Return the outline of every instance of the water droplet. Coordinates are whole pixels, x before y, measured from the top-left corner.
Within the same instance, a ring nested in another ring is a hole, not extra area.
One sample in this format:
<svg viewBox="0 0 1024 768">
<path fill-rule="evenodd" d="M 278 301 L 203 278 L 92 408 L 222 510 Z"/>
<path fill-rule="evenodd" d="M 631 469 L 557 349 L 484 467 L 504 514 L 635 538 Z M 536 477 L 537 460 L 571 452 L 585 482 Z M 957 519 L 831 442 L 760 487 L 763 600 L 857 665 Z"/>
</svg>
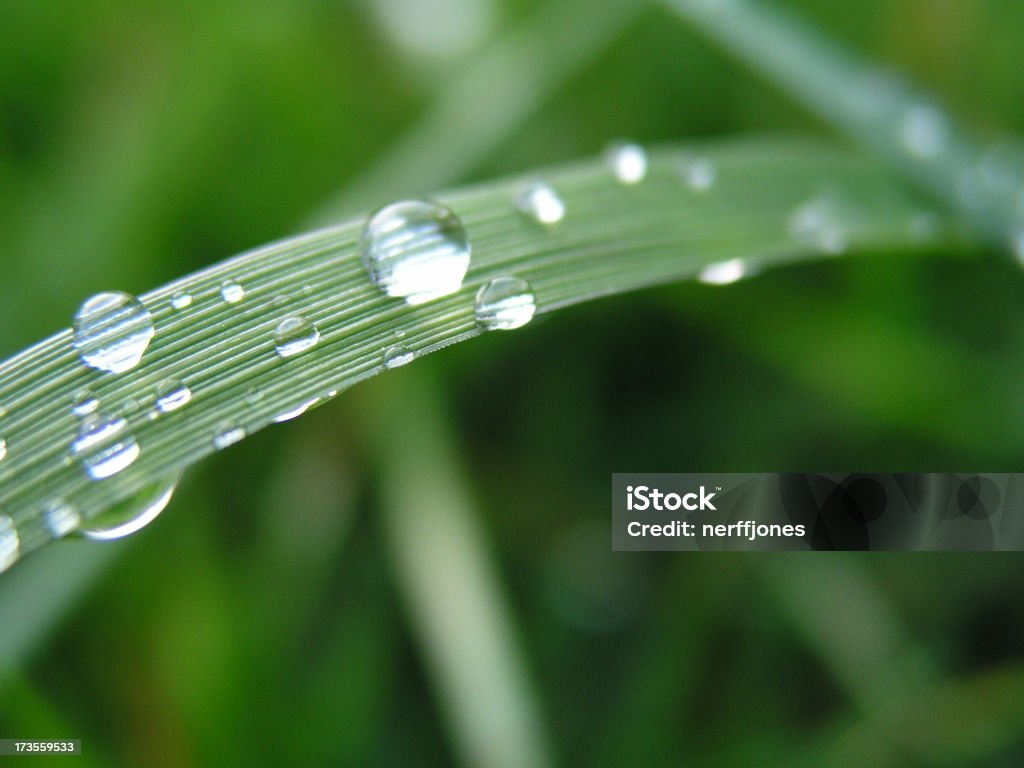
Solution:
<svg viewBox="0 0 1024 768">
<path fill-rule="evenodd" d="M 280 423 L 292 420 L 302 415 L 312 406 L 319 402 L 319 398 L 314 398 L 304 402 L 295 407 L 289 409 L 280 413 L 273 418 L 274 423 Z"/>
<path fill-rule="evenodd" d="M 536 182 L 531 185 L 518 196 L 516 203 L 518 209 L 539 223 L 544 224 L 553 224 L 563 220 L 565 213 L 565 203 L 551 187 L 541 182 Z"/>
<path fill-rule="evenodd" d="M 307 284 L 303 286 L 302 291 L 303 294 L 308 297 L 313 293 L 314 289 L 312 285 Z"/>
<path fill-rule="evenodd" d="M 243 300 L 245 296 L 245 291 L 241 284 L 232 279 L 228 279 L 221 284 L 220 295 L 225 302 L 234 304 Z"/>
<path fill-rule="evenodd" d="M 942 152 L 947 142 L 948 128 L 946 119 L 940 110 L 930 105 L 919 104 L 909 107 L 903 114 L 899 128 L 901 142 L 907 151 L 913 156 L 920 159 L 932 159 Z"/>
<path fill-rule="evenodd" d="M 2 436 L 0 436 L 0 460 L 2 460 L 6 457 L 8 452 L 6 439 Z"/>
<path fill-rule="evenodd" d="M 412 200 L 394 203 L 381 208 L 369 218 L 363 230 L 360 243 L 363 264 L 372 282 L 389 296 L 404 298 L 409 304 L 416 305 L 453 293 L 460 289 L 470 262 L 471 249 L 465 229 L 459 218 L 449 209 L 429 202 Z"/>
<path fill-rule="evenodd" d="M 90 478 L 94 480 L 104 479 L 118 473 L 133 463 L 139 455 L 140 449 L 134 436 L 125 431 L 127 424 L 124 418 L 95 413 L 84 418 L 77 438 L 71 443 L 70 450 L 71 457 L 79 460 Z"/>
<path fill-rule="evenodd" d="M 529 323 L 536 311 L 535 297 L 529 283 L 517 277 L 503 276 L 492 280 L 480 288 L 476 296 L 475 309 L 476 322 L 488 330 L 509 330 L 521 327 Z"/>
<path fill-rule="evenodd" d="M 43 511 L 43 519 L 48 530 L 53 538 L 60 538 L 76 530 L 80 523 L 80 516 L 76 508 L 61 499 L 57 499 L 46 504 Z"/>
<path fill-rule="evenodd" d="M 300 354 L 314 347 L 320 341 L 320 334 L 315 325 L 304 317 L 295 315 L 284 319 L 279 322 L 274 333 L 274 341 L 276 352 L 280 357 L 285 358 Z"/>
<path fill-rule="evenodd" d="M 99 401 L 92 391 L 86 388 L 83 388 L 76 391 L 72 396 L 72 412 L 77 416 L 82 417 L 87 415 L 96 411 L 99 406 Z"/>
<path fill-rule="evenodd" d="M 242 440 L 246 435 L 245 429 L 231 422 L 224 422 L 219 425 L 213 439 L 213 445 L 217 450 L 221 450 Z"/>
<path fill-rule="evenodd" d="M 405 337 L 406 333 L 404 330 L 399 329 L 394 332 L 394 334 L 397 339 L 401 339 Z"/>
<path fill-rule="evenodd" d="M 191 400 L 192 393 L 189 387 L 178 379 L 171 378 L 163 381 L 156 388 L 156 407 L 162 413 L 168 413 L 184 406 Z"/>
<path fill-rule="evenodd" d="M 12 518 L 6 515 L 0 515 L 0 572 L 4 571 L 17 561 L 19 553 L 20 543 L 19 537 Z"/>
<path fill-rule="evenodd" d="M 607 147 L 604 154 L 605 161 L 619 183 L 630 185 L 641 181 L 646 177 L 648 164 L 646 151 L 640 146 L 634 143 L 622 142 L 614 142 Z"/>
<path fill-rule="evenodd" d="M 824 194 L 800 205 L 793 213 L 788 222 L 789 231 L 792 236 L 824 253 L 836 255 L 845 252 L 848 247 L 849 231 L 855 227 L 856 215 L 841 199 L 831 194 Z"/>
<path fill-rule="evenodd" d="M 134 496 L 119 503 L 81 525 L 79 532 L 87 538 L 99 541 L 107 541 L 122 538 L 140 530 L 153 521 L 168 505 L 180 480 L 181 472 L 174 472 L 169 476 L 148 486 Z"/>
<path fill-rule="evenodd" d="M 680 168 L 681 176 L 688 187 L 693 191 L 702 192 L 712 188 L 717 178 L 717 168 L 711 160 L 706 158 L 691 158 L 684 161 Z"/>
<path fill-rule="evenodd" d="M 253 386 L 248 388 L 244 396 L 246 402 L 252 405 L 256 404 L 264 396 L 261 388 Z"/>
<path fill-rule="evenodd" d="M 134 297 L 121 292 L 107 292 L 95 295 L 85 301 L 74 317 L 73 345 L 86 365 L 95 369 L 119 374 L 138 365 L 155 332 L 150 312 Z"/>
<path fill-rule="evenodd" d="M 385 368 L 392 369 L 400 367 L 412 362 L 415 358 L 415 354 L 405 346 L 400 344 L 396 344 L 388 347 L 384 350 L 383 361 Z"/>
<path fill-rule="evenodd" d="M 746 262 L 740 258 L 733 259 L 708 265 L 699 273 L 698 280 L 703 283 L 711 285 L 725 285 L 737 282 L 748 274 L 748 268 Z"/>
<path fill-rule="evenodd" d="M 182 310 L 189 307 L 193 302 L 193 297 L 189 292 L 179 291 L 173 294 L 169 302 L 174 310 Z"/>
</svg>

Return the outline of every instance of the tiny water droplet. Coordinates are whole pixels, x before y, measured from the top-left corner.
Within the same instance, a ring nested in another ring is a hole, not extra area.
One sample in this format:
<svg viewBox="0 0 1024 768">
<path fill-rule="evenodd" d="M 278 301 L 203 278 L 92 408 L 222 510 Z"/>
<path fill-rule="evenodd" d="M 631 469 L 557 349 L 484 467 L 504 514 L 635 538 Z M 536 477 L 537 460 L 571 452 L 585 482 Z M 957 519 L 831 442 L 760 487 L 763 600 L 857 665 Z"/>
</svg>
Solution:
<svg viewBox="0 0 1024 768">
<path fill-rule="evenodd" d="M 189 292 L 179 291 L 173 294 L 169 302 L 174 310 L 182 310 L 188 308 L 193 302 L 193 297 Z"/>
<path fill-rule="evenodd" d="M 190 402 L 192 395 L 190 388 L 179 379 L 171 378 L 164 381 L 157 385 L 155 392 L 157 409 L 162 413 L 168 413 L 178 409 Z"/>
<path fill-rule="evenodd" d="M 824 253 L 836 255 L 847 251 L 849 232 L 856 227 L 856 213 L 837 196 L 830 194 L 823 194 L 800 205 L 793 213 L 788 222 L 788 229 L 792 236 Z"/>
<path fill-rule="evenodd" d="M 169 476 L 149 485 L 134 496 L 119 503 L 81 525 L 79 531 L 84 537 L 98 541 L 107 541 L 122 538 L 138 531 L 150 524 L 168 505 L 181 478 L 181 472 L 174 472 Z"/>
<path fill-rule="evenodd" d="M 221 450 L 230 446 L 242 440 L 246 435 L 245 429 L 231 422 L 224 422 L 219 425 L 213 439 L 213 445 L 217 450 Z"/>
<path fill-rule="evenodd" d="M 74 317 L 73 345 L 86 365 L 95 369 L 119 374 L 138 366 L 155 332 L 150 312 L 134 296 L 120 292 L 107 292 L 94 295 L 83 303 Z"/>
<path fill-rule="evenodd" d="M 99 406 L 99 400 L 91 390 L 84 388 L 76 391 L 72 396 L 72 412 L 77 416 L 82 417 L 87 415 L 96 411 Z"/>
<path fill-rule="evenodd" d="M 372 282 L 389 296 L 404 298 L 410 305 L 417 305 L 455 292 L 460 289 L 470 262 L 471 250 L 465 228 L 456 214 L 447 208 L 426 201 L 410 200 L 384 206 L 371 216 L 364 227 L 360 243 L 363 264 Z"/>
<path fill-rule="evenodd" d="M 248 388 L 244 396 L 246 402 L 252 405 L 256 404 L 264 396 L 261 388 L 253 386 Z"/>
<path fill-rule="evenodd" d="M 923 104 L 917 104 L 909 107 L 902 116 L 899 128 L 900 139 L 905 149 L 913 156 L 920 159 L 932 159 L 943 151 L 947 142 L 948 128 L 946 119 L 941 111 L 935 107 Z"/>
<path fill-rule="evenodd" d="M 295 407 L 289 409 L 280 413 L 273 418 L 274 423 L 280 423 L 292 420 L 302 415 L 311 407 L 319 402 L 319 398 L 314 398 L 304 402 Z"/>
<path fill-rule="evenodd" d="M 681 176 L 688 187 L 693 191 L 702 192 L 712 188 L 717 178 L 717 168 L 711 160 L 706 158 L 691 158 L 684 161 L 680 167 Z"/>
<path fill-rule="evenodd" d="M 307 297 L 313 293 L 314 289 L 312 285 L 307 284 L 302 287 L 302 293 Z"/>
<path fill-rule="evenodd" d="M 400 344 L 396 344 L 388 347 L 384 350 L 383 361 L 385 368 L 392 369 L 400 367 L 412 362 L 415 358 L 415 354 L 405 346 Z"/>
<path fill-rule="evenodd" d="M 699 282 L 711 285 L 725 285 L 737 282 L 748 274 L 748 268 L 746 262 L 740 258 L 733 259 L 709 265 L 702 270 L 698 277 Z"/>
<path fill-rule="evenodd" d="M 493 279 L 481 287 L 476 296 L 475 309 L 475 318 L 478 324 L 488 330 L 509 330 L 521 327 L 529 323 L 536 311 L 536 303 L 534 294 L 528 282 L 520 278 L 509 276 L 504 276 Z"/>
<path fill-rule="evenodd" d="M 220 295 L 225 302 L 234 304 L 243 300 L 245 296 L 245 291 L 241 284 L 231 279 L 222 282 L 220 289 Z"/>
<path fill-rule="evenodd" d="M 279 322 L 274 333 L 274 341 L 276 352 L 280 357 L 285 358 L 300 354 L 314 347 L 320 341 L 320 334 L 315 325 L 304 317 L 296 315 L 284 319 Z"/>
<path fill-rule="evenodd" d="M 394 332 L 394 334 L 397 339 L 401 339 L 405 337 L 406 333 L 404 330 L 399 329 Z"/>
<path fill-rule="evenodd" d="M 7 515 L 0 515 L 0 572 L 4 571 L 17 561 L 19 555 L 20 541 L 17 530 L 11 517 Z"/>
<path fill-rule="evenodd" d="M 43 510 L 43 518 L 50 535 L 56 540 L 76 530 L 80 523 L 80 515 L 75 507 L 60 499 L 55 499 L 46 504 Z"/>
<path fill-rule="evenodd" d="M 134 435 L 125 431 L 127 424 L 124 418 L 96 413 L 87 416 L 83 420 L 77 437 L 71 444 L 69 453 L 72 458 L 79 460 L 89 477 L 94 480 L 105 479 L 123 470 L 137 460 L 140 450 Z"/>
<path fill-rule="evenodd" d="M 648 164 L 646 151 L 638 144 L 620 141 L 611 143 L 605 150 L 604 157 L 606 163 L 619 183 L 629 185 L 638 183 L 646 177 Z"/>
<path fill-rule="evenodd" d="M 555 224 L 564 218 L 566 208 L 564 202 L 556 192 L 548 185 L 542 182 L 534 182 L 517 197 L 516 204 L 518 209 L 539 223 L 544 224 Z"/>
</svg>

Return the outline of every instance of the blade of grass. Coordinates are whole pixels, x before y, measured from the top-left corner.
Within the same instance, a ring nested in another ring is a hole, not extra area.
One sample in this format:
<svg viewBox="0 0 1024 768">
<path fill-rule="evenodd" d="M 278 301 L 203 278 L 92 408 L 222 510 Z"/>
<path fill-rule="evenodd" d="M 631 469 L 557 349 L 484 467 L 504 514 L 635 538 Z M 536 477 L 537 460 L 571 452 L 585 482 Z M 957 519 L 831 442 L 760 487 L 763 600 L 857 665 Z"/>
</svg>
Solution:
<svg viewBox="0 0 1024 768">
<path fill-rule="evenodd" d="M 386 538 L 401 592 L 446 713 L 453 739 L 464 765 L 480 765 L 498 768 L 540 768 L 553 764 L 534 694 L 515 643 L 517 632 L 468 488 L 459 470 L 461 462 L 447 429 L 435 382 L 422 370 L 404 372 L 368 407 L 366 432 L 373 439 L 379 459 L 380 492 Z"/>
<path fill-rule="evenodd" d="M 1005 145 L 983 150 L 932 98 L 903 84 L 895 74 L 867 64 L 781 8 L 754 0 L 662 0 L 665 6 L 693 25 L 760 74 L 784 87 L 799 101 L 874 152 L 949 207 L 965 216 L 974 228 L 999 247 L 1011 247 L 1024 258 L 1024 213 L 1019 206 L 1024 188 L 1023 163 L 1018 150 L 1007 155 Z"/>
<path fill-rule="evenodd" d="M 365 276 L 357 247 L 362 218 L 240 255 L 142 296 L 158 331 L 141 367 L 118 377 L 85 368 L 72 348 L 70 331 L 64 331 L 0 364 L 0 401 L 8 411 L 1 424 L 9 454 L 0 464 L 0 507 L 13 517 L 25 553 L 49 540 L 40 507 L 57 496 L 74 503 L 86 520 L 216 450 L 214 438 L 226 423 L 252 433 L 310 401 L 325 401 L 345 388 L 384 369 L 382 353 L 402 333 L 404 346 L 419 356 L 482 333 L 474 319 L 473 296 L 483 283 L 501 274 L 514 274 L 532 283 L 539 315 L 579 302 L 668 281 L 693 278 L 711 264 L 743 258 L 746 271 L 822 256 L 821 244 L 793 234 L 789 227 L 795 210 L 827 189 L 839 190 L 852 212 L 842 224 L 844 244 L 852 248 L 928 250 L 909 233 L 920 206 L 876 164 L 844 151 L 802 143 L 751 141 L 652 152 L 647 179 L 636 185 L 619 184 L 602 161 L 587 161 L 538 172 L 564 199 L 568 213 L 558 225 L 544 227 L 517 210 L 515 202 L 527 179 L 509 179 L 436 196 L 461 216 L 473 247 L 473 262 L 461 291 L 416 308 L 382 294 Z M 79 425 L 69 406 L 74 391 L 91 386 L 106 410 L 125 416 L 142 452 L 126 471 L 94 483 L 67 453 Z M 318 326 L 322 340 L 312 352 L 284 361 L 274 353 L 273 332 L 280 319 L 299 313 Z M 155 386 L 172 375 L 192 388 L 192 402 L 169 415 L 152 419 Z M 680 180 L 680 166 L 698 153 L 717 169 L 714 189 L 696 192 Z M 241 283 L 247 292 L 242 303 L 227 303 L 219 296 L 219 284 L 228 277 Z M 183 312 L 171 308 L 170 297 L 181 289 L 191 292 L 195 302 Z"/>
</svg>

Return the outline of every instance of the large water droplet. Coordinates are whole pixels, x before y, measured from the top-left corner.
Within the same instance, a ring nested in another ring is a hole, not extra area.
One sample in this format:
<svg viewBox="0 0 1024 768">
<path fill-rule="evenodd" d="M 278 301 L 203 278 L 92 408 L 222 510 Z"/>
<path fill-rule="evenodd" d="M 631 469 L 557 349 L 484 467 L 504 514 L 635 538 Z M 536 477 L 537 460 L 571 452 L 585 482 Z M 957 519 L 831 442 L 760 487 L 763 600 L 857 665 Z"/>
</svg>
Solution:
<svg viewBox="0 0 1024 768">
<path fill-rule="evenodd" d="M 614 142 L 607 147 L 604 154 L 604 158 L 606 163 L 619 183 L 629 185 L 638 183 L 646 177 L 648 164 L 646 151 L 640 146 L 634 143 L 622 142 Z"/>
<path fill-rule="evenodd" d="M 548 184 L 537 182 L 532 184 L 517 197 L 516 204 L 519 210 L 541 224 L 553 224 L 563 220 L 565 213 L 565 203 Z"/>
<path fill-rule="evenodd" d="M 157 409 L 162 413 L 168 413 L 178 409 L 190 402 L 192 395 L 190 388 L 179 379 L 171 378 L 164 381 L 157 385 L 155 392 Z"/>
<path fill-rule="evenodd" d="M 282 423 L 296 418 L 302 415 L 312 406 L 319 402 L 320 398 L 314 398 L 278 414 L 272 419 L 276 423 Z"/>
<path fill-rule="evenodd" d="M 17 561 L 19 553 L 20 542 L 17 530 L 12 519 L 6 515 L 0 515 L 0 572 L 4 571 Z"/>
<path fill-rule="evenodd" d="M 404 298 L 409 304 L 416 305 L 456 292 L 461 286 L 470 262 L 471 249 L 465 229 L 459 218 L 449 209 L 429 202 L 412 200 L 393 203 L 382 208 L 370 217 L 363 230 L 360 243 L 363 264 L 372 282 L 389 296 Z"/>
<path fill-rule="evenodd" d="M 96 480 L 104 479 L 118 473 L 134 462 L 139 455 L 140 449 L 134 436 L 126 431 L 126 422 L 123 418 L 96 413 L 88 415 L 83 421 L 77 437 L 71 444 L 70 451 L 72 458 L 78 459 L 91 479 Z"/>
<path fill-rule="evenodd" d="M 138 531 L 147 526 L 164 510 L 171 499 L 181 477 L 181 472 L 175 472 L 169 476 L 145 488 L 133 497 L 119 503 L 81 525 L 79 532 L 84 536 L 93 540 L 104 541 L 122 538 Z"/>
<path fill-rule="evenodd" d="M 939 109 L 929 105 L 918 104 L 910 107 L 906 110 L 901 120 L 899 129 L 901 142 L 911 155 L 920 159 L 932 159 L 942 152 L 946 144 L 949 130 L 945 116 Z"/>
<path fill-rule="evenodd" d="M 314 324 L 302 316 L 292 316 L 279 321 L 274 333 L 274 341 L 276 352 L 280 357 L 285 358 L 300 354 L 314 347 L 320 341 L 320 333 Z"/>
<path fill-rule="evenodd" d="M 684 182 L 692 191 L 703 192 L 712 188 L 717 178 L 717 169 L 713 162 L 706 158 L 688 158 L 680 165 L 680 173 Z"/>
<path fill-rule="evenodd" d="M 84 388 L 76 391 L 72 396 L 72 411 L 76 416 L 83 417 L 96 411 L 99 406 L 99 400 L 91 390 Z"/>
<path fill-rule="evenodd" d="M 225 302 L 234 304 L 243 300 L 245 296 L 245 291 L 241 284 L 232 279 L 228 279 L 221 284 L 220 295 Z"/>
<path fill-rule="evenodd" d="M 76 530 L 81 522 L 79 513 L 74 506 L 60 499 L 55 499 L 46 504 L 43 510 L 43 518 L 50 535 L 55 539 L 60 538 Z"/>
<path fill-rule="evenodd" d="M 475 318 L 478 324 L 488 330 L 509 330 L 521 327 L 529 323 L 536 311 L 535 296 L 529 283 L 519 277 L 503 276 L 491 280 L 478 291 L 475 304 Z"/>
<path fill-rule="evenodd" d="M 120 373 L 131 369 L 138 365 L 154 334 L 154 328 L 149 311 L 134 297 L 121 292 L 107 292 L 95 295 L 84 302 L 74 317 L 73 345 L 84 363 L 92 368 L 113 373 Z"/>
<path fill-rule="evenodd" d="M 709 265 L 702 270 L 698 277 L 699 282 L 711 285 L 727 285 L 738 281 L 748 274 L 748 269 L 745 261 L 740 258 L 733 259 Z"/>
<path fill-rule="evenodd" d="M 385 368 L 392 369 L 403 366 L 413 361 L 415 357 L 415 353 L 400 343 L 388 347 L 384 350 L 383 361 Z"/>
<path fill-rule="evenodd" d="M 193 297 L 189 292 L 179 291 L 173 294 L 169 302 L 174 310 L 182 310 L 188 308 L 193 302 Z"/>
<path fill-rule="evenodd" d="M 246 435 L 245 429 L 231 422 L 222 422 L 218 427 L 213 438 L 213 445 L 217 450 L 221 450 L 242 440 Z"/>
</svg>

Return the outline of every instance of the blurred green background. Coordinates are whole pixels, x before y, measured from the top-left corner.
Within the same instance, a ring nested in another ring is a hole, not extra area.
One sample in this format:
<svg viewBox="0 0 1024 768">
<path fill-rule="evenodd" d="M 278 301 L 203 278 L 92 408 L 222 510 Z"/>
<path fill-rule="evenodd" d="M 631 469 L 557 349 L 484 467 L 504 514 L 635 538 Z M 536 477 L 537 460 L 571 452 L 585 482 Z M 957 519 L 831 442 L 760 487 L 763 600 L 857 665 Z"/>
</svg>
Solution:
<svg viewBox="0 0 1024 768">
<path fill-rule="evenodd" d="M 612 471 L 1020 471 L 1024 447 L 1024 274 L 1002 253 L 915 259 L 862 255 L 770 273 L 728 288 L 681 284 L 572 308 L 514 333 L 485 336 L 365 383 L 303 419 L 266 430 L 190 470 L 162 518 L 123 544 L 60 542 L 0 577 L 0 738 L 82 738 L 87 766 L 467 765 L 465 723 L 450 700 L 421 627 L 462 593 L 423 595 L 404 580 L 383 506 L 402 466 L 450 477 L 466 494 L 484 568 L 494 574 L 504 639 L 514 650 L 542 753 L 558 766 L 773 765 L 1024 766 L 1024 561 L 1019 554 L 628 554 L 610 552 L 608 495 Z M 593 154 L 620 135 L 647 143 L 755 133 L 831 134 L 774 87 L 736 65 L 659 7 L 640 3 L 503 0 L 261 0 L 176 3 L 0 0 L 0 352 L 8 355 L 66 325 L 82 297 L 112 288 L 138 293 L 246 248 L 299 230 L 324 201 L 356 184 L 350 204 L 368 208 L 403 195 Z M 804 0 L 786 3 L 836 39 L 930 89 L 983 138 L 1024 133 L 1023 3 L 1008 0 Z M 433 137 L 436 170 L 386 184 L 365 182 L 468 71 L 511 38 L 534 52 L 540 70 L 501 72 L 506 85 L 455 107 L 452 134 Z M 507 122 L 465 163 L 455 124 L 473 126 L 535 97 L 536 107 Z M 454 625 L 470 649 L 487 645 L 478 617 Z M 589 51 L 564 35 L 595 25 L 610 29 Z M 423 433 L 450 453 L 391 450 Z M 541 18 L 572 20 L 548 35 L 514 36 Z M 443 565 L 460 543 L 440 541 L 425 557 Z M 485 711 L 492 693 L 482 677 L 471 705 Z M 503 765 L 526 765 L 512 750 Z"/>
</svg>

